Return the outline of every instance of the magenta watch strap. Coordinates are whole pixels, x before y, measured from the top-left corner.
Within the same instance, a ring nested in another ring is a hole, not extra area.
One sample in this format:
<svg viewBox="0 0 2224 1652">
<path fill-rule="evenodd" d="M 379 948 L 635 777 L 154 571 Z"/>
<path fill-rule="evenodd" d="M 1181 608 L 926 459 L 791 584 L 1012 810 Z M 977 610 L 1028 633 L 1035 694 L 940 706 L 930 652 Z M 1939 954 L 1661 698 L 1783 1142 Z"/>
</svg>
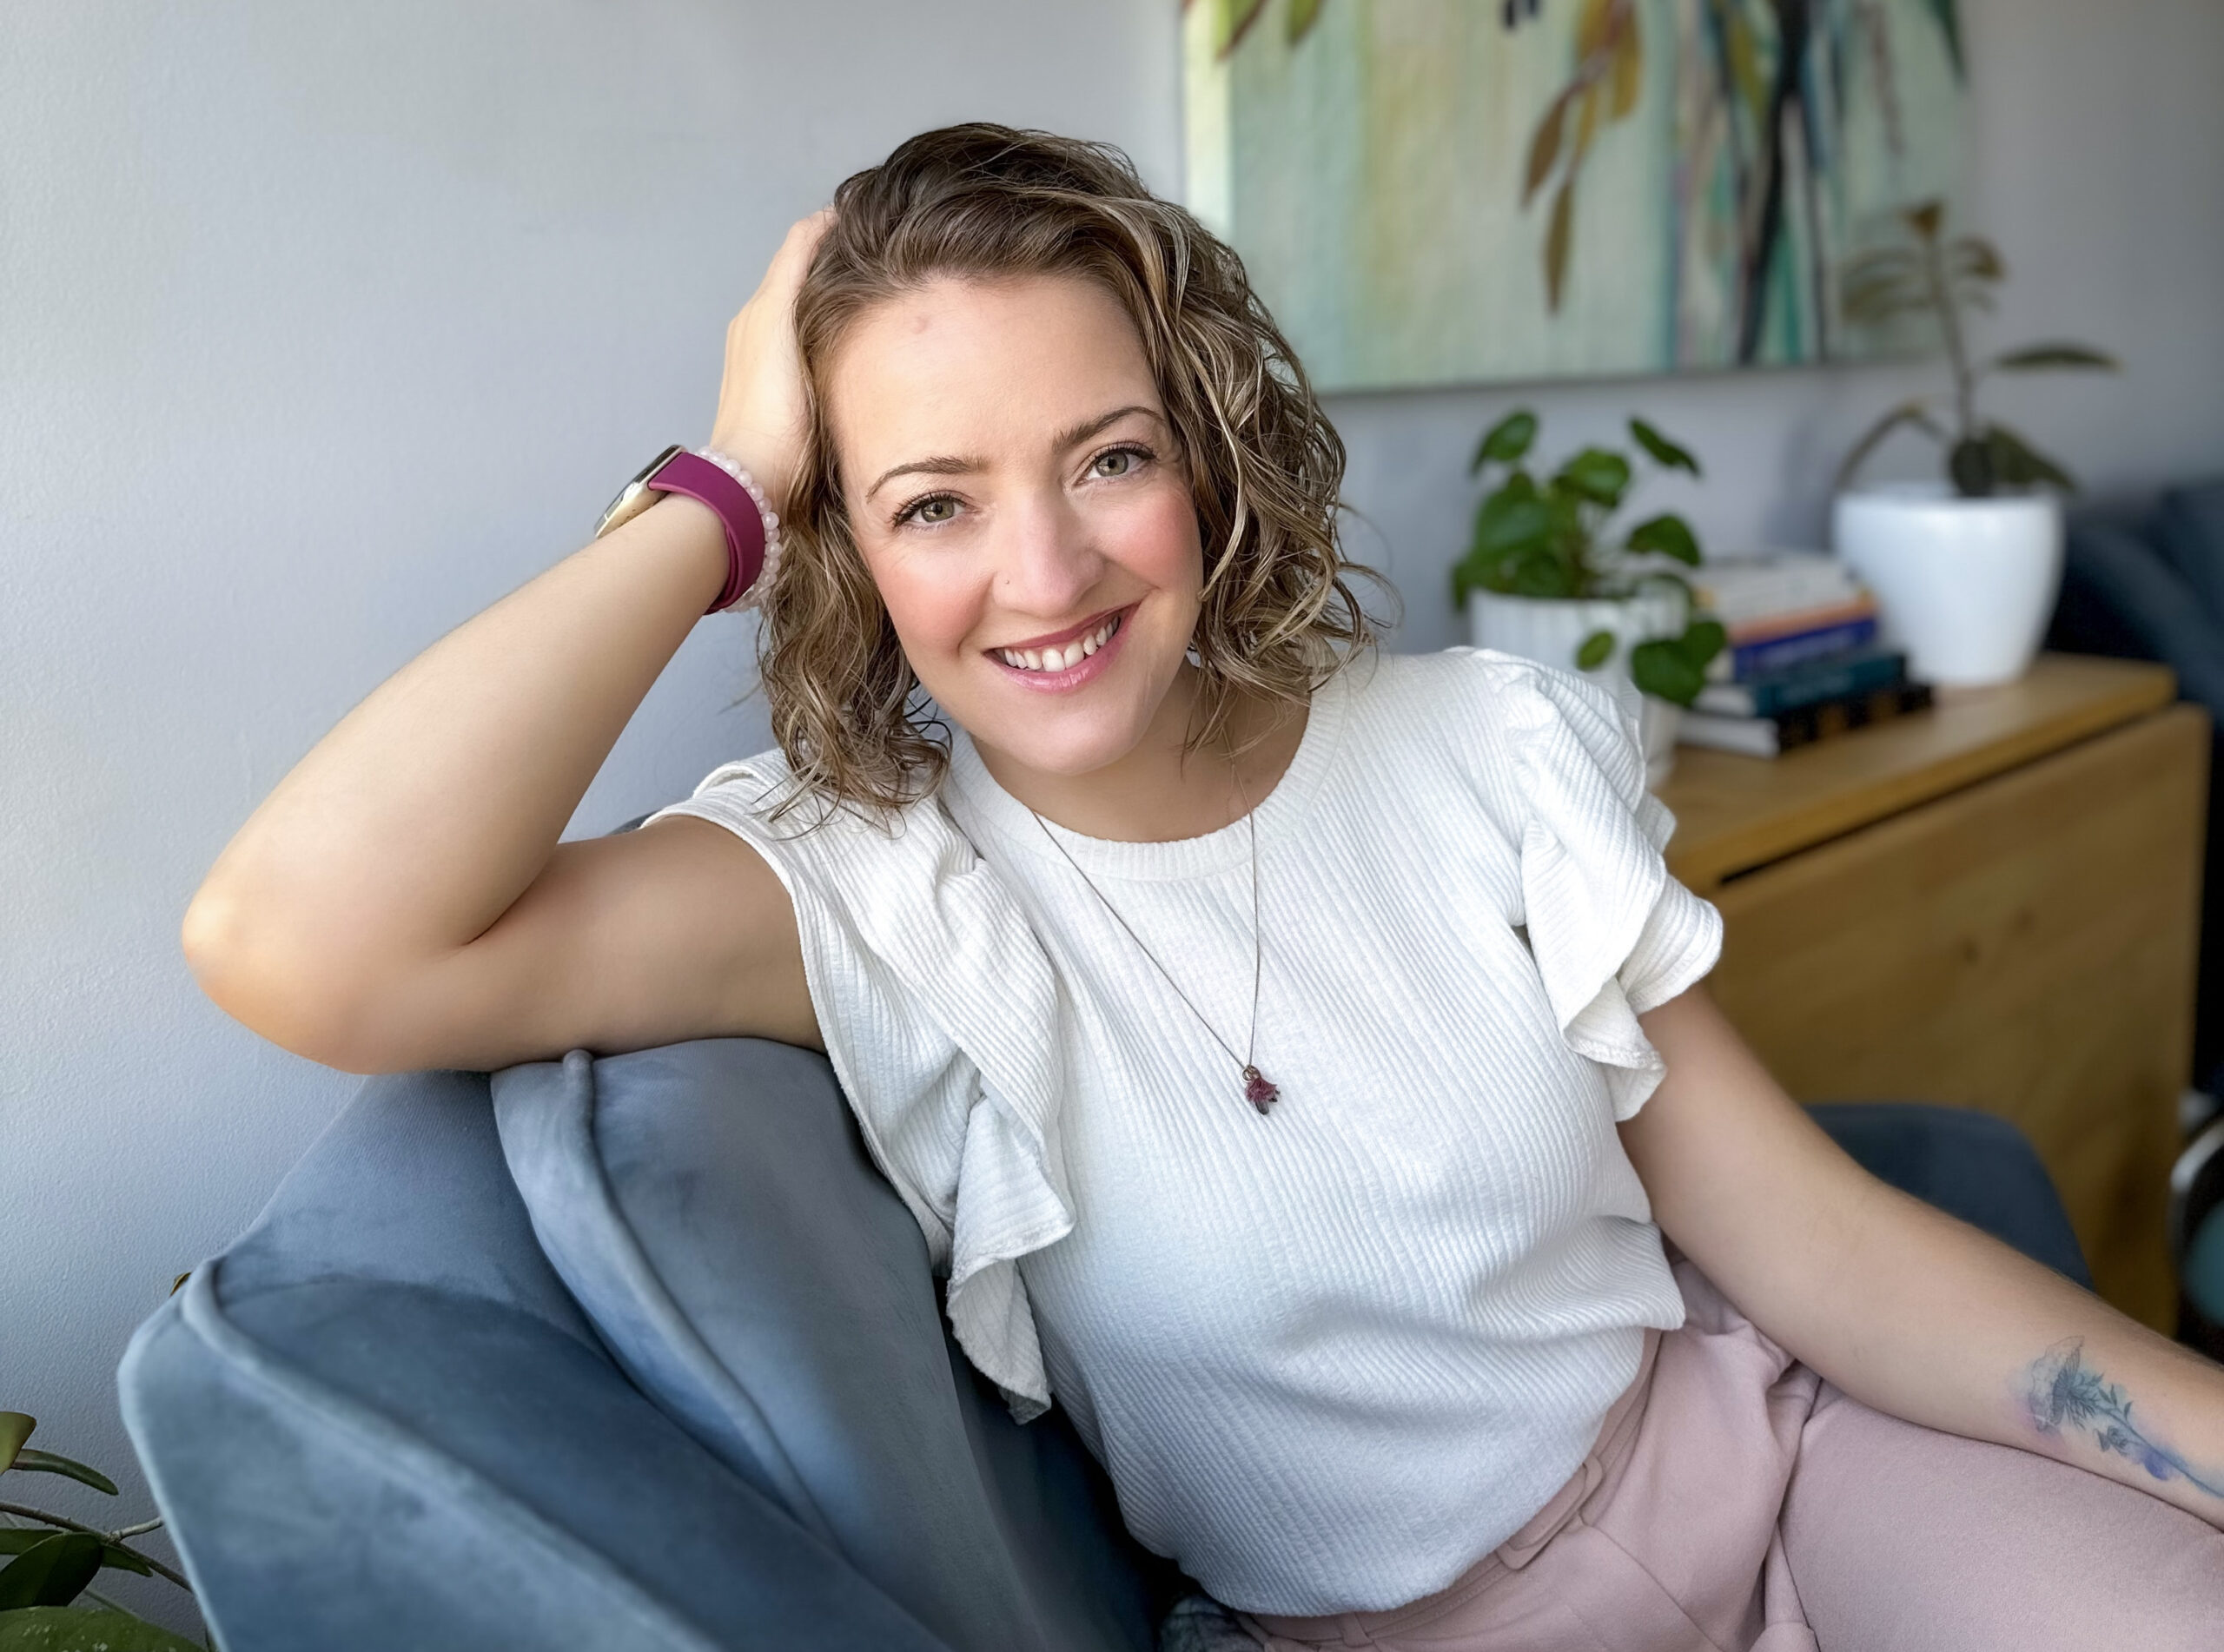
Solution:
<svg viewBox="0 0 2224 1652">
<path fill-rule="evenodd" d="M 720 466 L 688 452 L 675 453 L 642 485 L 651 491 L 680 493 L 697 499 L 712 510 L 723 525 L 729 554 L 729 570 L 725 586 L 706 613 L 715 613 L 736 602 L 755 581 L 764 564 L 766 543 L 765 524 L 756 503 L 744 486 Z"/>
</svg>

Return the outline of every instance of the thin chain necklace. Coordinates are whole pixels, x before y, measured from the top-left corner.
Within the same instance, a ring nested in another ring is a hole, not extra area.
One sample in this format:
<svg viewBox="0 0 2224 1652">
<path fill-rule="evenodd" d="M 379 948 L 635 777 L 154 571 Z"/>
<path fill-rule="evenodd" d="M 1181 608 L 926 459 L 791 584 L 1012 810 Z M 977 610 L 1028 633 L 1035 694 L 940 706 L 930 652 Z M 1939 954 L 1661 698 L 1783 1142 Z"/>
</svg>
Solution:
<svg viewBox="0 0 2224 1652">
<path fill-rule="evenodd" d="M 1244 1097 L 1261 1116 L 1267 1115 L 1278 1097 L 1278 1087 L 1266 1078 L 1254 1061 L 1262 952 L 1258 889 L 1255 814 L 1245 796 L 1247 826 L 1248 829 L 1254 929 L 1254 982 L 1249 1030 L 1244 1055 L 1240 1056 L 1221 1036 L 1155 955 L 1055 836 L 1039 814 L 1029 808 L 1044 836 L 1150 962 L 1213 1039 L 1240 1067 L 1244 1082 Z"/>
</svg>

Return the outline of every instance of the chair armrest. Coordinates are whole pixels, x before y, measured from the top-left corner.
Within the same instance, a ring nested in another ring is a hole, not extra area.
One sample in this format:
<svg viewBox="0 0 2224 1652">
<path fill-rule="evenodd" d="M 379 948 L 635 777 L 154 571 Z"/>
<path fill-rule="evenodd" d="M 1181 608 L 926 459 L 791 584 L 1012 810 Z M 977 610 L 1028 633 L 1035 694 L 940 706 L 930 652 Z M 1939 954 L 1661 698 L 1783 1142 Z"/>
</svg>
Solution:
<svg viewBox="0 0 2224 1652">
<path fill-rule="evenodd" d="M 126 1421 L 211 1625 L 228 1652 L 589 1647 L 635 1652 L 810 1647 L 950 1652 L 817 1537 L 700 1446 L 625 1379 L 539 1251 L 496 1141 L 485 1075 L 431 1072 L 372 1080 L 285 1181 L 254 1227 L 140 1327 L 118 1374 Z"/>
<path fill-rule="evenodd" d="M 1872 1175 L 1988 1232 L 2091 1290 L 2093 1281 L 2075 1232 L 2043 1164 L 2024 1134 L 2006 1120 L 1971 1109 L 1914 1103 L 1843 1102 L 1815 1105 L 1808 1109 L 1820 1125 Z"/>
</svg>

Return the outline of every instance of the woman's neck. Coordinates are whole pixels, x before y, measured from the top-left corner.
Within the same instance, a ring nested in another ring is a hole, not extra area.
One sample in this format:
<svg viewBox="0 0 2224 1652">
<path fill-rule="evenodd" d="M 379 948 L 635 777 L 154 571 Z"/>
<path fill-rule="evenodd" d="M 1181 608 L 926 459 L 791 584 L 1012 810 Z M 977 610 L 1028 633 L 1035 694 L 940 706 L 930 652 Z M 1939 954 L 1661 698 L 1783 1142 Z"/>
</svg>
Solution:
<svg viewBox="0 0 2224 1652">
<path fill-rule="evenodd" d="M 1273 790 L 1294 757 L 1307 721 L 1308 710 L 1248 697 L 1233 703 L 1223 735 L 1192 751 L 1182 750 L 1199 691 L 1197 669 L 1185 662 L 1140 741 L 1115 762 L 1083 775 L 1053 774 L 1028 767 L 976 740 L 974 747 L 991 776 L 1010 796 L 1055 823 L 1087 836 L 1124 842 L 1168 842 L 1202 836 L 1234 823 Z M 1261 737 L 1231 763 L 1229 752 L 1256 735 Z"/>
</svg>

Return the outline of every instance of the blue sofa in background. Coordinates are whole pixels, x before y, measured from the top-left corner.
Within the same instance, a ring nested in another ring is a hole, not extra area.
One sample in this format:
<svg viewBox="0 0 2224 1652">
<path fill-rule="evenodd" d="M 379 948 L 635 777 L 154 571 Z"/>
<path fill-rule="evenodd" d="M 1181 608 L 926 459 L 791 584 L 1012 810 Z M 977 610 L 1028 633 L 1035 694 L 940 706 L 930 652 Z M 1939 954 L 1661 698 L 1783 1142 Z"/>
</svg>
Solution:
<svg viewBox="0 0 2224 1652">
<path fill-rule="evenodd" d="M 2063 583 L 2046 645 L 2062 651 L 2160 661 L 2175 671 L 2181 697 L 2207 709 L 2213 729 L 2192 1084 L 2213 1095 L 2224 1094 L 2224 479 L 2166 490 L 2154 502 L 2082 508 L 2068 521 Z M 2210 1129 L 2197 1136 L 2173 1175 L 2172 1245 L 2181 1285 L 2180 1338 L 2224 1359 L 2224 1130 Z"/>
<path fill-rule="evenodd" d="M 2193 1082 L 2215 1094 L 2224 1086 L 2224 479 L 2165 491 L 2153 505 L 2121 505 L 2079 510 L 2068 520 L 2062 586 L 2047 638 L 2047 647 L 2065 651 L 2160 661 L 2176 672 L 2181 697 L 2201 704 L 2210 715 L 2217 748 L 2213 751 Z"/>
<path fill-rule="evenodd" d="M 207 1615 L 228 1652 L 758 1649 L 873 1652 L 1149 1652 L 1155 1642 L 1202 1649 L 1229 1630 L 1174 1568 L 1127 1538 L 1106 1481 L 1057 1409 L 1023 1429 L 955 1349 L 917 1226 L 869 1162 L 829 1065 L 817 1054 L 757 1040 L 710 1040 L 599 1060 L 583 1052 L 491 1075 L 444 1071 L 373 1079 L 288 1176 L 258 1220 L 140 1328 L 119 1372 L 124 1416 Z M 1933 1107 L 1851 1105 L 1817 1110 L 1827 1127 L 1874 1171 L 2086 1280 L 2074 1235 L 2036 1156 L 2009 1125 L 1983 1115 Z"/>
</svg>

